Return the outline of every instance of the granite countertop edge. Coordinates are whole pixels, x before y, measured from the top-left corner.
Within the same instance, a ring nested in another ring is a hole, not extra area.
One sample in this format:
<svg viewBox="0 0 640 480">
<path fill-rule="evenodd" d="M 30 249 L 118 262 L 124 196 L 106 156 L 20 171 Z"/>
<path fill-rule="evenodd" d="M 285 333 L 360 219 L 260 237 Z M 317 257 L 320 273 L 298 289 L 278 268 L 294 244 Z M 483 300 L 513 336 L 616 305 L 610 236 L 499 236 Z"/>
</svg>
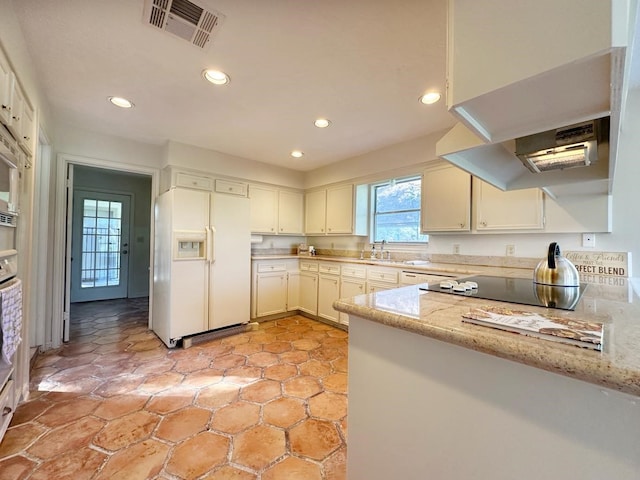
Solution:
<svg viewBox="0 0 640 480">
<path fill-rule="evenodd" d="M 628 368 L 616 365 L 607 359 L 598 351 L 552 342 L 475 325 L 465 324 L 464 328 L 448 328 L 445 322 L 432 321 L 353 303 L 350 298 L 334 301 L 334 308 L 339 311 L 392 327 L 512 361 L 597 385 L 613 390 L 640 397 L 640 369 Z M 429 316 L 437 316 L 438 311 L 433 311 Z"/>
</svg>

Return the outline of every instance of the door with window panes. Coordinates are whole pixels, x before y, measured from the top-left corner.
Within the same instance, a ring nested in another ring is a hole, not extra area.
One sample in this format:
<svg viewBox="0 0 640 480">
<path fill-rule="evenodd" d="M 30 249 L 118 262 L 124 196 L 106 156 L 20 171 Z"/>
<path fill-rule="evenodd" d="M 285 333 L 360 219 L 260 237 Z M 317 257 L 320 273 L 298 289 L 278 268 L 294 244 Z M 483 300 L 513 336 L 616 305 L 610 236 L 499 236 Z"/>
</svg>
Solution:
<svg viewBox="0 0 640 480">
<path fill-rule="evenodd" d="M 127 298 L 128 289 L 129 227 L 131 196 L 109 193 L 80 190 L 75 190 L 74 197 L 72 227 L 71 302 L 78 302 L 122 298 Z"/>
</svg>

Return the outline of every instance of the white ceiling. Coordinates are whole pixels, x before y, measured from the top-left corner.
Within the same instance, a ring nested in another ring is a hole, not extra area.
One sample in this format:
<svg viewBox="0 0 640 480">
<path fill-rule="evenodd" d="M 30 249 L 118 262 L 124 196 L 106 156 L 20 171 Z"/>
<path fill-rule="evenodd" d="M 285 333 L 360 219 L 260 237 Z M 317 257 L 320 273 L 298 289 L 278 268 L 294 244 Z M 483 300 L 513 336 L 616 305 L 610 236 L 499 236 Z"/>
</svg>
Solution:
<svg viewBox="0 0 640 480">
<path fill-rule="evenodd" d="M 446 0 L 191 0 L 227 16 L 211 46 L 204 51 L 175 36 L 143 23 L 143 0 L 13 0 L 21 26 L 42 85 L 57 119 L 83 128 L 156 144 L 172 140 L 276 165 L 305 171 L 450 127 L 455 122 L 444 106 L 446 18 Z M 218 68 L 230 74 L 231 83 L 223 87 L 212 86 L 200 76 L 204 68 Z M 437 105 L 425 106 L 417 101 L 425 91 L 439 89 L 444 97 Z M 127 97 L 137 105 L 131 110 L 116 109 L 105 100 L 112 95 Z M 333 124 L 327 129 L 314 128 L 313 121 L 319 116 L 329 118 Z M 294 148 L 305 152 L 304 158 L 296 159 L 289 155 Z"/>
</svg>

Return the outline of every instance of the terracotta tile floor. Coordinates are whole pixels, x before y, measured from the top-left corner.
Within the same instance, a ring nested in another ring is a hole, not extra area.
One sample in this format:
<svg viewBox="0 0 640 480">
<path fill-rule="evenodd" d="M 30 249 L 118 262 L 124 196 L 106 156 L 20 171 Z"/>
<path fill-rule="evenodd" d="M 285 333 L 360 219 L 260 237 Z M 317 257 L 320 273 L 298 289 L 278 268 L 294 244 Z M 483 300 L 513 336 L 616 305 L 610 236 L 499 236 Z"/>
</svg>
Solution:
<svg viewBox="0 0 640 480">
<path fill-rule="evenodd" d="M 347 391 L 347 334 L 339 329 L 299 316 L 263 323 L 255 330 L 195 345 L 188 349 L 169 350 L 146 328 L 147 300 L 119 300 L 73 305 L 71 341 L 58 351 L 40 356 L 32 372 L 30 401 L 20 405 L 0 447 L 0 480 L 123 479 L 289 480 L 346 479 Z"/>
</svg>

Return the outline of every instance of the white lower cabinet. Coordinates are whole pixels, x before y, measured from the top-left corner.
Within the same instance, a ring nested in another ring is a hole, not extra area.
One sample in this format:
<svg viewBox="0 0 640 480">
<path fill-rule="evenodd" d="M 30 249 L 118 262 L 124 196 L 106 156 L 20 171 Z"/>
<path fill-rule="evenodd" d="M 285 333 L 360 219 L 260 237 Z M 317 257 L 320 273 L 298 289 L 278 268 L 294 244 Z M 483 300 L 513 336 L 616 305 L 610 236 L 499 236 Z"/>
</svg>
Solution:
<svg viewBox="0 0 640 480">
<path fill-rule="evenodd" d="M 282 313 L 287 311 L 287 296 L 288 292 L 287 279 L 287 272 L 279 272 L 275 273 L 262 273 L 257 275 L 256 284 L 256 316 L 258 317 Z"/>
<path fill-rule="evenodd" d="M 349 298 L 357 296 L 365 293 L 366 287 L 366 282 L 364 279 L 352 278 L 342 278 L 340 288 L 340 298 Z M 348 325 L 348 315 L 340 311 L 339 318 L 339 322 L 343 324 Z"/>
<path fill-rule="evenodd" d="M 297 271 L 288 271 L 288 281 L 287 286 L 288 290 L 287 297 L 287 311 L 292 311 L 300 309 L 300 272 L 296 270 Z"/>
<path fill-rule="evenodd" d="M 299 284 L 299 310 L 312 315 L 317 315 L 318 311 L 318 261 L 314 260 L 301 260 L 299 262 L 300 275 Z"/>
<path fill-rule="evenodd" d="M 396 288 L 398 285 L 398 270 L 391 268 L 387 268 L 374 266 L 367 268 L 367 284 L 366 293 L 374 293 L 378 291 L 386 290 Z"/>
<path fill-rule="evenodd" d="M 314 272 L 300 271 L 299 310 L 313 315 L 317 315 L 318 309 L 318 274 Z"/>
<path fill-rule="evenodd" d="M 297 309 L 298 300 L 296 296 L 299 289 L 297 285 L 297 273 L 298 269 L 297 260 L 293 259 L 286 259 L 282 260 L 263 260 L 252 263 L 252 300 L 251 317 L 255 318 L 278 314 Z"/>
<path fill-rule="evenodd" d="M 330 320 L 337 322 L 339 321 L 339 313 L 333 309 L 333 302 L 339 298 L 340 290 L 340 264 L 331 262 L 333 263 L 319 263 L 318 291 L 318 316 Z"/>
</svg>

